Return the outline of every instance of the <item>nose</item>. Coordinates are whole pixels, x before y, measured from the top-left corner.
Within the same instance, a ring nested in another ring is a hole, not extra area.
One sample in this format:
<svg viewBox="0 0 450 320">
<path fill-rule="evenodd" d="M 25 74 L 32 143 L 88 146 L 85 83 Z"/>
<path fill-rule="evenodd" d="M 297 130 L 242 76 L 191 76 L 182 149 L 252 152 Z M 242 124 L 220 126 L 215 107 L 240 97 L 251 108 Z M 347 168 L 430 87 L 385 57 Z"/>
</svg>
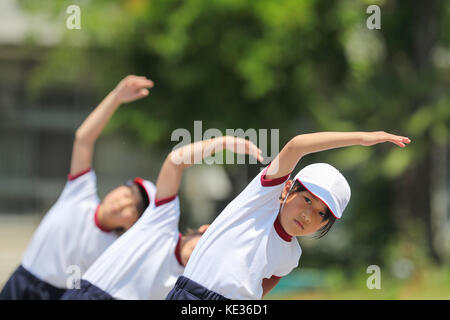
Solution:
<svg viewBox="0 0 450 320">
<path fill-rule="evenodd" d="M 309 224 L 311 221 L 311 210 L 307 209 L 308 210 L 303 211 L 302 216 L 304 223 L 305 223 Z"/>
</svg>

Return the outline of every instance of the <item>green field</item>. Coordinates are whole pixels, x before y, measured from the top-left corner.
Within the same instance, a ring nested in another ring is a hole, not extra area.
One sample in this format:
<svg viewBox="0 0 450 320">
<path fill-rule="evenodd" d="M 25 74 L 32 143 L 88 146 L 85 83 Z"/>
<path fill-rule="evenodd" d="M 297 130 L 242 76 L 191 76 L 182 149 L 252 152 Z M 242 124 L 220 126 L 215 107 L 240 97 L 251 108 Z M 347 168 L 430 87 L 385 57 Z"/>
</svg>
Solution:
<svg viewBox="0 0 450 320">
<path fill-rule="evenodd" d="M 300 269 L 280 282 L 280 287 L 274 289 L 265 299 L 302 300 L 333 300 L 337 299 L 350 300 L 426 300 L 433 299 L 437 300 L 450 299 L 450 270 L 446 268 L 433 267 L 431 266 L 424 269 L 417 270 L 407 279 L 398 279 L 390 275 L 385 275 L 381 274 L 381 289 L 368 289 L 366 284 L 367 278 L 371 275 L 366 273 L 354 274 L 349 277 L 344 276 L 342 272 L 334 270 L 325 271 L 321 273 L 306 271 L 307 274 L 311 273 L 314 281 L 303 281 L 307 277 L 302 277 Z"/>
</svg>

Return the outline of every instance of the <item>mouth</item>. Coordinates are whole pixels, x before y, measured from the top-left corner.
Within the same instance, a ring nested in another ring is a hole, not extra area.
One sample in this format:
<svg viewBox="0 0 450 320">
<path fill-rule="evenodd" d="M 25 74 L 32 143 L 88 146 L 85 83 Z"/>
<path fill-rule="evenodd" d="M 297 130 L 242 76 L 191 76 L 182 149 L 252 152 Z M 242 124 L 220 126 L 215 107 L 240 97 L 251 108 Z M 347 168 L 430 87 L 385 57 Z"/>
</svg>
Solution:
<svg viewBox="0 0 450 320">
<path fill-rule="evenodd" d="M 298 221 L 299 220 L 294 219 L 294 221 L 303 231 L 304 228 L 303 224 Z"/>
</svg>

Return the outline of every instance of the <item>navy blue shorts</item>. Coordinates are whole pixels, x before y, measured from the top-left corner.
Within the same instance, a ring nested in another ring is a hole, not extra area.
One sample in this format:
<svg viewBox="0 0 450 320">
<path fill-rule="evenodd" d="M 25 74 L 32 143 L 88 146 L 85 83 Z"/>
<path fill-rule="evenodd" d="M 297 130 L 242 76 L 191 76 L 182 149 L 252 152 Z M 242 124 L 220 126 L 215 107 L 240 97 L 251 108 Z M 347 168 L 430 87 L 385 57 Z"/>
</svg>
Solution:
<svg viewBox="0 0 450 320">
<path fill-rule="evenodd" d="M 20 265 L 6 283 L 0 294 L 0 300 L 59 300 L 66 290 L 61 288 L 54 287 L 46 282 L 39 279 L 33 275 L 21 265 Z"/>
<path fill-rule="evenodd" d="M 92 284 L 88 280 L 81 279 L 80 289 L 70 289 L 65 292 L 61 298 L 61 300 L 115 300 L 112 296 L 101 289 Z"/>
<path fill-rule="evenodd" d="M 199 284 L 181 275 L 177 280 L 175 285 L 166 298 L 166 300 L 230 300 L 215 292 L 210 290 Z"/>
</svg>

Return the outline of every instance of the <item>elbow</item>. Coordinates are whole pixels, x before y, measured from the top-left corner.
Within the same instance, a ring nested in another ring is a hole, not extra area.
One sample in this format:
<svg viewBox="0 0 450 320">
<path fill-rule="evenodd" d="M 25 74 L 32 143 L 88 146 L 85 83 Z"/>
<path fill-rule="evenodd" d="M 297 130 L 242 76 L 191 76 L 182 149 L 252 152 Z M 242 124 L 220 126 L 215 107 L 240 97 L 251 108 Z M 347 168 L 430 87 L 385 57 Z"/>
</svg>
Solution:
<svg viewBox="0 0 450 320">
<path fill-rule="evenodd" d="M 85 133 L 81 130 L 79 129 L 77 130 L 76 130 L 74 138 L 74 144 L 85 145 L 89 145 L 93 144 L 93 142 L 89 140 Z"/>
<path fill-rule="evenodd" d="M 299 136 L 297 136 L 293 138 L 285 145 L 284 149 L 288 152 L 290 153 L 299 148 Z"/>
<path fill-rule="evenodd" d="M 77 141 L 81 141 L 83 139 L 83 135 L 81 130 L 79 129 L 77 130 L 76 131 L 74 136 L 74 140 Z"/>
<path fill-rule="evenodd" d="M 298 135 L 293 138 L 287 143 L 283 149 L 284 152 L 288 154 L 294 155 L 299 159 L 307 154 L 307 152 L 305 152 L 305 148 L 303 144 L 302 143 L 302 139 L 301 135 Z"/>
</svg>

